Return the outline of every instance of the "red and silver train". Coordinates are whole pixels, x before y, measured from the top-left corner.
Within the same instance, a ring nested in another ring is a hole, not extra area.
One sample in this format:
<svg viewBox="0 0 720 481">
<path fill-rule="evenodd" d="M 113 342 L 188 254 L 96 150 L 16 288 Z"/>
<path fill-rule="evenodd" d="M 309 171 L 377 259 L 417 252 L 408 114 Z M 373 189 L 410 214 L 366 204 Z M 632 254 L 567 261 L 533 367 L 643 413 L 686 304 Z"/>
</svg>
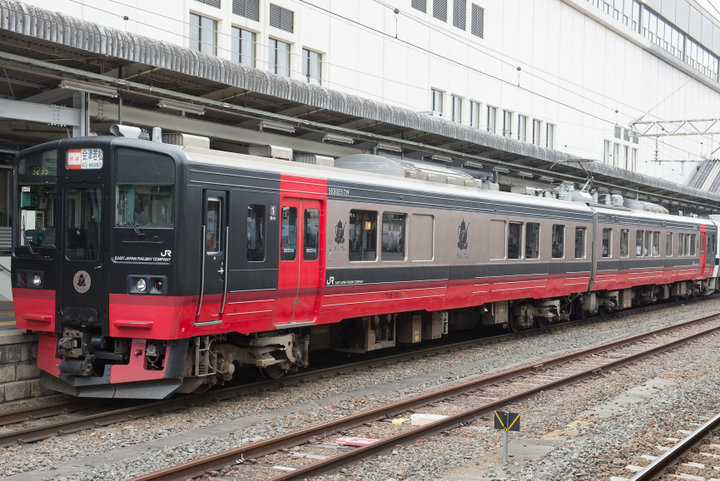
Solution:
<svg viewBox="0 0 720 481">
<path fill-rule="evenodd" d="M 240 366 L 257 366 L 273 377 L 308 365 L 311 350 L 362 352 L 441 337 L 451 332 L 493 324 L 516 329 L 677 297 L 707 294 L 716 290 L 718 226 L 715 221 L 484 190 L 469 186 L 298 163 L 210 150 L 207 146 L 179 146 L 126 137 L 87 137 L 54 141 L 21 151 L 14 166 L 14 230 L 12 280 L 17 327 L 38 333 L 38 363 L 48 387 L 82 397 L 163 398 L 175 392 L 192 392 L 228 381 Z"/>
</svg>

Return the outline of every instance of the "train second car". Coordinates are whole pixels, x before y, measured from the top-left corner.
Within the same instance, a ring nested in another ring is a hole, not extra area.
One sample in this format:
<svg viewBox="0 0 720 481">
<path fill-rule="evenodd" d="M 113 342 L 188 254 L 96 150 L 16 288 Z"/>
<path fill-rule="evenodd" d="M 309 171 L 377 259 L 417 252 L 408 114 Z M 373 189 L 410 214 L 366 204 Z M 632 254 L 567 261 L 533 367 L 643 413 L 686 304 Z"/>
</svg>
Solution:
<svg viewBox="0 0 720 481">
<path fill-rule="evenodd" d="M 210 150 L 208 139 L 195 139 L 179 146 L 123 137 L 87 137 L 49 142 L 20 152 L 15 163 L 12 281 L 17 327 L 38 333 L 38 364 L 48 385 L 59 391 L 90 397 L 164 398 L 172 393 L 205 389 L 231 379 L 239 367 L 252 366 L 273 377 L 308 366 L 311 351 L 323 349 L 363 352 L 442 337 L 450 332 L 491 325 L 518 329 L 669 298 L 712 293 L 717 288 L 717 224 L 713 221 L 482 190 L 471 182 L 440 183 L 340 168 L 330 168 Z"/>
</svg>

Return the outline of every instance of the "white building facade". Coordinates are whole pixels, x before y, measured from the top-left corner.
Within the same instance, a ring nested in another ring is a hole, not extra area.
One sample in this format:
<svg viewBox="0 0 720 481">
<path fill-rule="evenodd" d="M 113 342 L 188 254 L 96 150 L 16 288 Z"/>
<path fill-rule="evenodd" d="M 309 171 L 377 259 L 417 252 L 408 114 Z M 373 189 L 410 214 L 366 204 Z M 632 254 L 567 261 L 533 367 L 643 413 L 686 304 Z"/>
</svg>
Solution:
<svg viewBox="0 0 720 481">
<path fill-rule="evenodd" d="M 28 4 L 199 51 L 372 100 L 446 118 L 462 124 L 587 159 L 681 183 L 689 181 L 701 161 L 716 157 L 720 139 L 711 135 L 645 137 L 633 132 L 633 122 L 713 119 L 720 116 L 720 84 L 718 80 L 720 45 L 720 22 L 693 0 L 197 0 L 143 2 L 135 0 L 26 0 Z"/>
</svg>

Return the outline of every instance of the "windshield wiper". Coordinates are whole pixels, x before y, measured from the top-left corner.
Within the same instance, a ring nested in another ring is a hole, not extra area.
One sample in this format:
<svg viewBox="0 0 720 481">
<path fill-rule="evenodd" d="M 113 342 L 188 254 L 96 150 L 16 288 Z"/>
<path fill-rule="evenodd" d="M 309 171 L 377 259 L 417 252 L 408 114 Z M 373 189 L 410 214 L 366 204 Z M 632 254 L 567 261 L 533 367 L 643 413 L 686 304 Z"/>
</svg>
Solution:
<svg viewBox="0 0 720 481">
<path fill-rule="evenodd" d="M 33 256 L 38 254 L 34 251 L 34 250 L 32 246 L 32 236 L 27 234 L 28 233 L 23 233 L 23 235 L 26 245 Z"/>
<path fill-rule="evenodd" d="M 123 207 L 124 212 L 126 216 L 126 222 L 131 226 L 138 237 L 143 237 L 145 234 L 141 232 L 137 224 L 132 217 L 127 209 L 127 207 Z"/>
</svg>

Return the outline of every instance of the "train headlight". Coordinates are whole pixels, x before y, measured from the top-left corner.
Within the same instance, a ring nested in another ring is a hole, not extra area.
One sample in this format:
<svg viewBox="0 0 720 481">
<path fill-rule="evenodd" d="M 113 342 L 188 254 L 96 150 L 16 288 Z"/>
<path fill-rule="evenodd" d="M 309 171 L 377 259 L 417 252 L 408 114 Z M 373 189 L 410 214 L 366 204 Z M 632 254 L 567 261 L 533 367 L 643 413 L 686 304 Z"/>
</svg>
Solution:
<svg viewBox="0 0 720 481">
<path fill-rule="evenodd" d="M 143 293 L 146 291 L 147 287 L 147 283 L 145 279 L 141 278 L 140 278 L 136 280 L 135 287 L 138 292 Z"/>
<path fill-rule="evenodd" d="M 40 274 L 34 274 L 32 279 L 32 283 L 34 287 L 40 287 L 42 283 L 42 278 Z"/>
</svg>

